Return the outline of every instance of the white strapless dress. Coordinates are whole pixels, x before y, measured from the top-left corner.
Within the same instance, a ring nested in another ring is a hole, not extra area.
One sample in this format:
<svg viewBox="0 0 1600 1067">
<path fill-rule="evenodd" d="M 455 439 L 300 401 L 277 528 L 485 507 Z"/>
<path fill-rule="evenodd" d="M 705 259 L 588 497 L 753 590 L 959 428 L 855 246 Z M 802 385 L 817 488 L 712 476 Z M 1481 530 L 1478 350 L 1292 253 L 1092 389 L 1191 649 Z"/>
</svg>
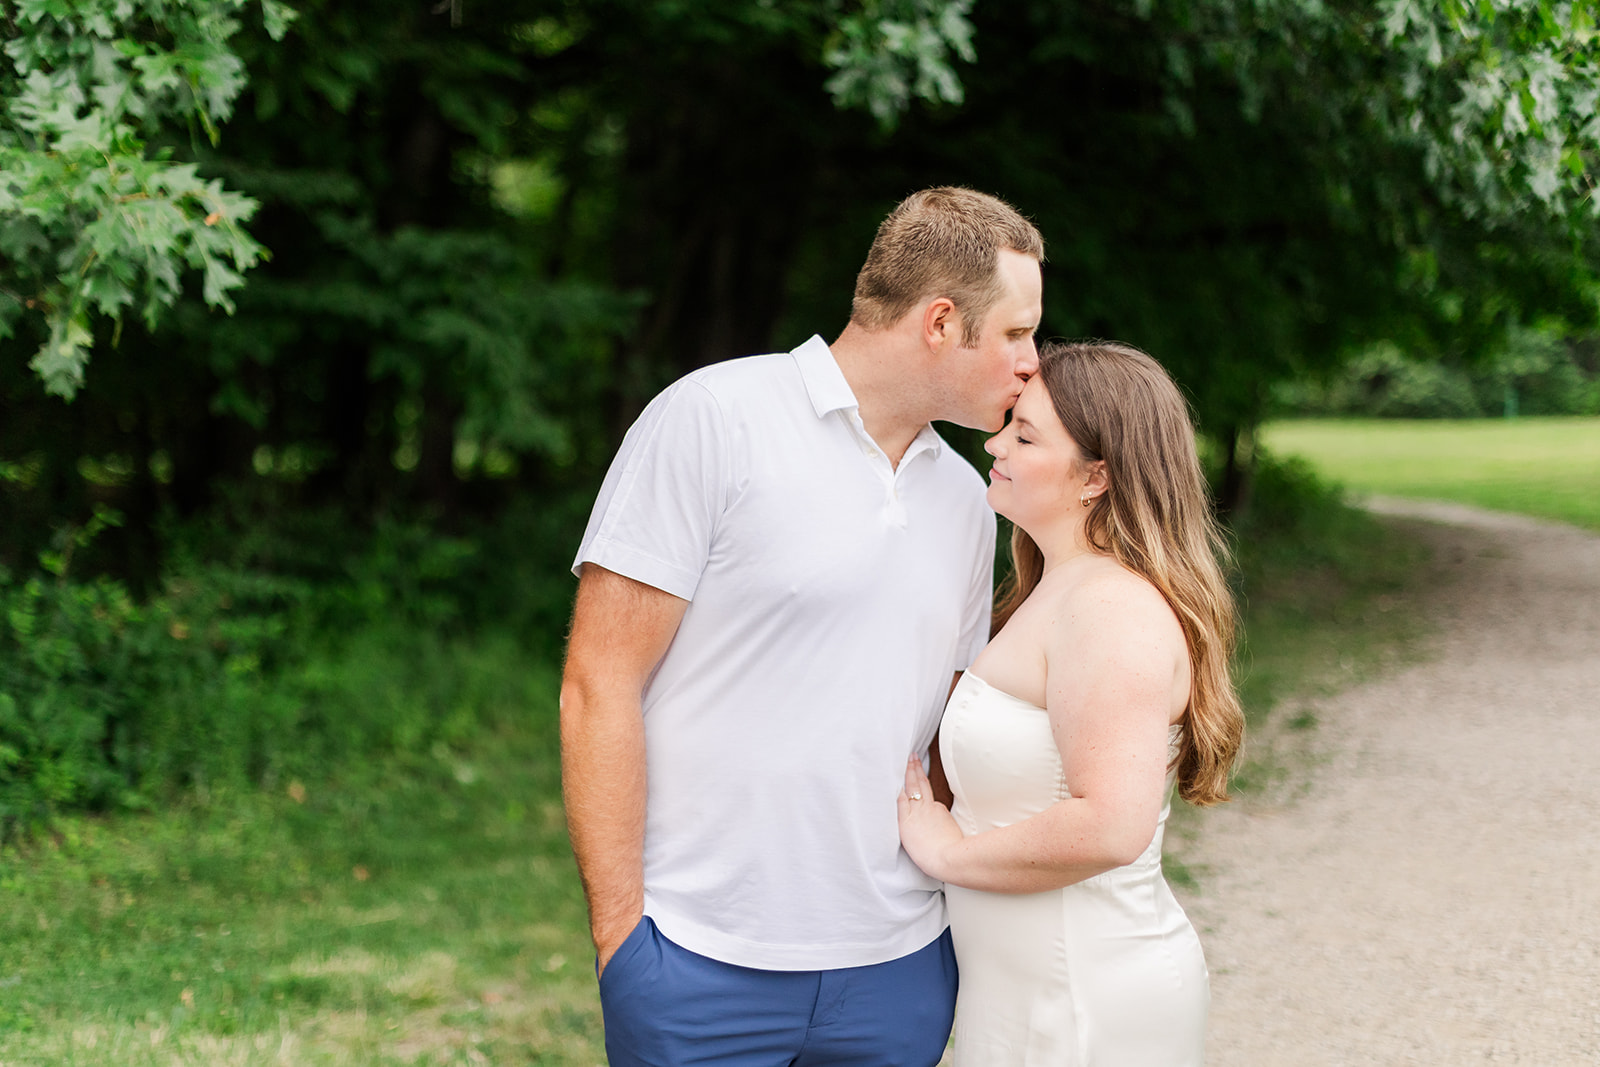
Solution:
<svg viewBox="0 0 1600 1067">
<path fill-rule="evenodd" d="M 1208 973 L 1198 937 L 1161 873 L 1161 847 L 1174 779 L 1169 773 L 1166 801 L 1152 842 L 1135 862 L 1059 890 L 1021 896 L 945 887 L 959 974 L 959 986 L 954 1035 L 954 1060 L 958 1067 L 1180 1067 L 1202 1064 L 1209 995 Z M 954 817 L 967 836 L 1020 821 L 1070 795 L 1046 710 L 998 690 L 968 671 L 953 692 L 942 721 L 939 751 L 954 797 Z"/>
</svg>

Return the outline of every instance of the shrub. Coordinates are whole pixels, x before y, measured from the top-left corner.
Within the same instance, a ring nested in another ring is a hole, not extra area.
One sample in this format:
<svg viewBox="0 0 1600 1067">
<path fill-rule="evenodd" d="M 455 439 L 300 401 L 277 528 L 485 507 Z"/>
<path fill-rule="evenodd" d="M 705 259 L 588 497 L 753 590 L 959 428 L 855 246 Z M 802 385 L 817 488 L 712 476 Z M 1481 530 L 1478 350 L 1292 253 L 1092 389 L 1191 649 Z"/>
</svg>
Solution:
<svg viewBox="0 0 1600 1067">
<path fill-rule="evenodd" d="M 1533 328 L 1517 328 L 1510 333 L 1505 352 L 1475 376 L 1474 385 L 1485 410 L 1510 415 L 1560 415 L 1593 413 L 1592 397 L 1600 385 L 1600 378 L 1591 381 L 1575 359 L 1571 346 L 1557 333 Z"/>
<path fill-rule="evenodd" d="M 332 774 L 363 760 L 428 755 L 468 743 L 483 727 L 523 713 L 524 677 L 552 659 L 547 651 L 530 657 L 528 639 L 510 626 L 463 621 L 475 586 L 487 576 L 477 542 L 400 524 L 383 525 L 365 537 L 304 538 L 258 531 L 234 544 L 234 559 L 203 561 L 193 554 L 172 562 L 158 592 L 140 602 L 112 578 L 79 578 L 70 572 L 71 553 L 109 521 L 105 518 L 61 537 L 67 548 L 43 556 L 40 574 L 0 576 L 0 838 L 45 821 L 57 810 L 144 807 L 177 790 L 256 784 Z M 564 612 L 571 581 L 535 585 L 535 594 L 562 601 L 560 608 L 527 606 L 528 617 L 543 620 Z"/>
<path fill-rule="evenodd" d="M 163 594 L 138 604 L 121 583 L 104 577 L 78 581 L 65 570 L 17 579 L 0 573 L 0 779 L 0 836 L 66 808 L 140 807 L 149 803 L 148 790 L 259 776 L 275 752 L 291 742 L 300 711 L 291 694 L 270 683 L 302 658 L 287 638 L 310 593 L 303 585 L 267 576 L 213 572 L 172 580 Z"/>
<path fill-rule="evenodd" d="M 1351 362 L 1345 373 L 1328 388 L 1325 402 L 1331 413 L 1363 414 L 1382 417 L 1447 418 L 1477 417 L 1483 413 L 1469 378 L 1459 369 L 1440 363 L 1421 362 L 1407 357 L 1392 345 L 1376 345 Z"/>
<path fill-rule="evenodd" d="M 1511 330 L 1501 351 L 1484 364 L 1464 368 L 1445 361 L 1416 360 L 1386 342 L 1375 345 L 1353 358 L 1331 381 L 1295 381 L 1274 388 L 1275 406 L 1291 414 L 1426 418 L 1466 418 L 1487 415 L 1569 415 L 1600 414 L 1600 375 L 1579 356 L 1580 343 L 1552 328 L 1528 327 Z"/>
</svg>

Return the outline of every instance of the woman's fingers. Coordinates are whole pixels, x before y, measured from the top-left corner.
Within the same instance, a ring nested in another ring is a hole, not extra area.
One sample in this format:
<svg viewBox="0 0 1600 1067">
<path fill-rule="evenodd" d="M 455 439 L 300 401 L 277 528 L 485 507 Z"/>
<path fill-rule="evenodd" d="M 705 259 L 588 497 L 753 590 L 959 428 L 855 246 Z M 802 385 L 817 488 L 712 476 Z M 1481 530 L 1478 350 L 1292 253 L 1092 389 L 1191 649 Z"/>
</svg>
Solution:
<svg viewBox="0 0 1600 1067">
<path fill-rule="evenodd" d="M 933 796 L 931 783 L 923 769 L 921 761 L 914 753 L 908 760 L 905 777 L 905 785 L 901 795 L 911 801 L 916 802 Z"/>
<path fill-rule="evenodd" d="M 908 760 L 905 779 L 905 793 L 911 800 L 918 800 L 931 795 L 931 784 L 923 770 L 921 762 L 917 755 L 912 755 Z"/>
</svg>

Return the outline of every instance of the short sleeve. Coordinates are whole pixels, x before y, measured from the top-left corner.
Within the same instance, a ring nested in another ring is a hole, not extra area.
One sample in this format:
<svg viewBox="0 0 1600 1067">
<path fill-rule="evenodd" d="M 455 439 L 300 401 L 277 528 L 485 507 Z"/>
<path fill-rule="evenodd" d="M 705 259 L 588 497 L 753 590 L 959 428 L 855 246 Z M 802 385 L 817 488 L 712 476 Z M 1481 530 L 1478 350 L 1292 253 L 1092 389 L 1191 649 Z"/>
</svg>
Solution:
<svg viewBox="0 0 1600 1067">
<path fill-rule="evenodd" d="M 628 432 L 604 480 L 572 567 L 576 574 L 587 561 L 687 600 L 692 600 L 708 558 L 713 537 L 726 500 L 728 456 L 725 423 L 715 397 L 698 381 L 682 378 L 651 402 Z"/>
<path fill-rule="evenodd" d="M 961 637 L 958 645 L 959 669 L 966 670 L 989 641 L 994 592 L 993 570 L 994 565 L 996 525 L 993 513 L 984 508 L 984 534 L 976 556 L 963 617 Z"/>
</svg>

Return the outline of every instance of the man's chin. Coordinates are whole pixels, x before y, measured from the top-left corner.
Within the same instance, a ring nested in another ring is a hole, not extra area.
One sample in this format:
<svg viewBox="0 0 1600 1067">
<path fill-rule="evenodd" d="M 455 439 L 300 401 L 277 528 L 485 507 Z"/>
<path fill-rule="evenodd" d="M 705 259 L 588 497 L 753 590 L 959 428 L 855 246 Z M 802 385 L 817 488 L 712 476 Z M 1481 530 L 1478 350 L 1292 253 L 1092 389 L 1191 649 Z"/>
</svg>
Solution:
<svg viewBox="0 0 1600 1067">
<path fill-rule="evenodd" d="M 993 434 L 1004 428 L 1007 416 L 1013 404 L 1007 403 L 1004 407 L 984 412 L 967 411 L 957 414 L 946 415 L 940 420 L 970 429 Z"/>
</svg>

